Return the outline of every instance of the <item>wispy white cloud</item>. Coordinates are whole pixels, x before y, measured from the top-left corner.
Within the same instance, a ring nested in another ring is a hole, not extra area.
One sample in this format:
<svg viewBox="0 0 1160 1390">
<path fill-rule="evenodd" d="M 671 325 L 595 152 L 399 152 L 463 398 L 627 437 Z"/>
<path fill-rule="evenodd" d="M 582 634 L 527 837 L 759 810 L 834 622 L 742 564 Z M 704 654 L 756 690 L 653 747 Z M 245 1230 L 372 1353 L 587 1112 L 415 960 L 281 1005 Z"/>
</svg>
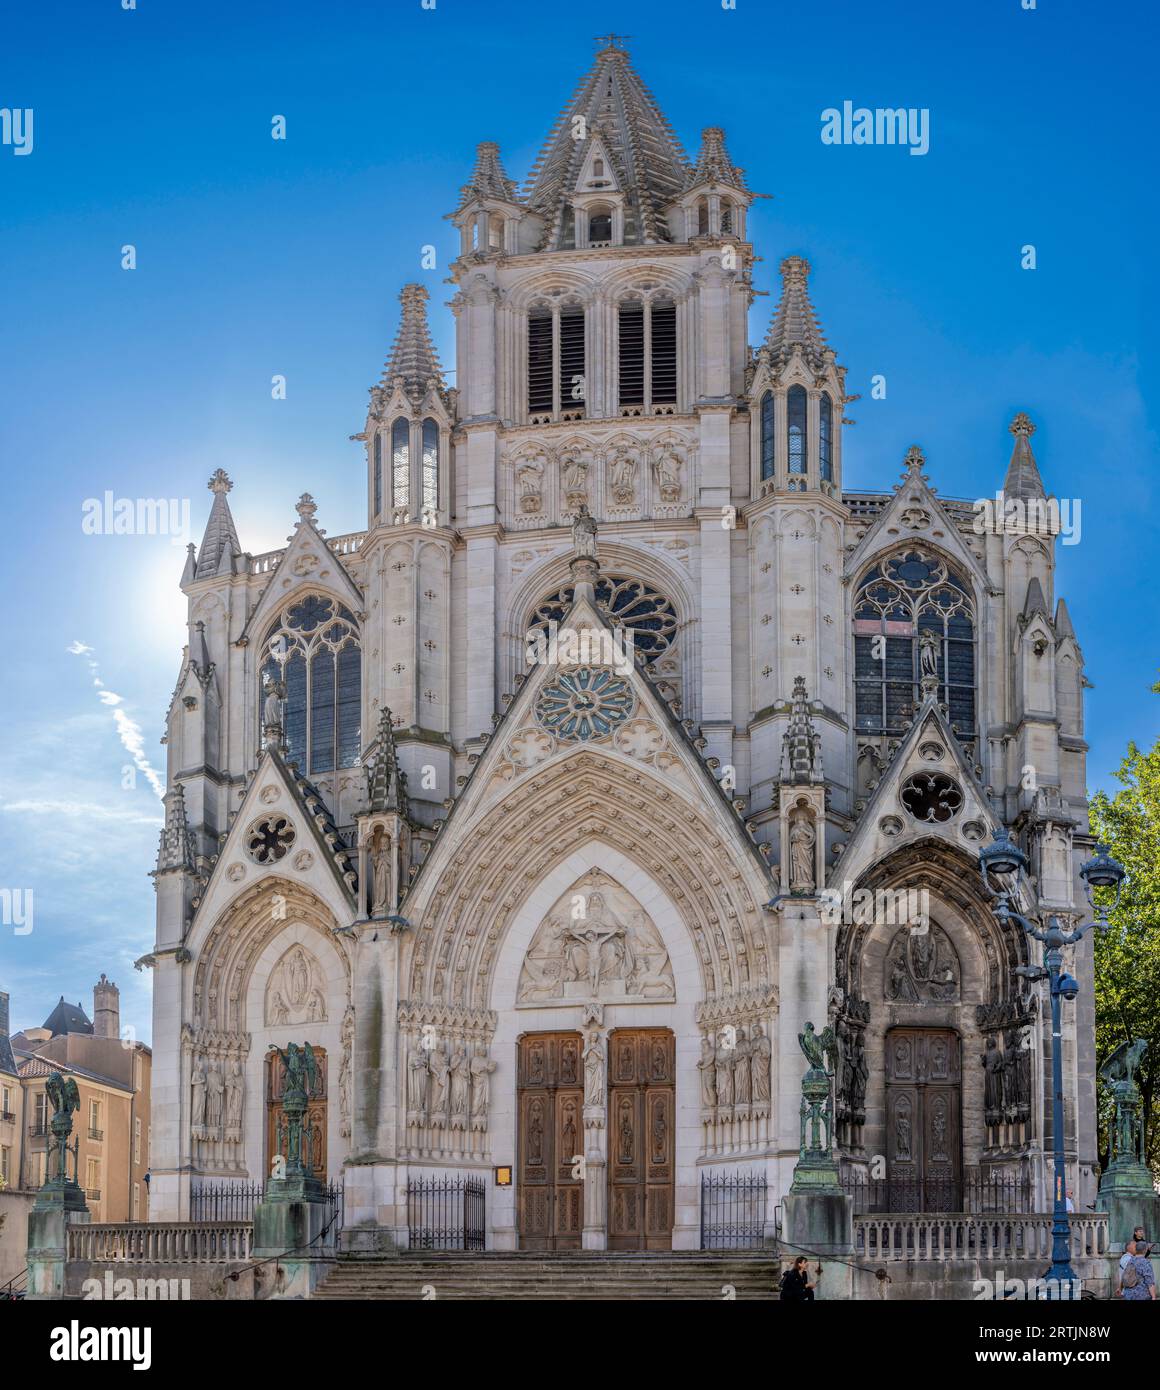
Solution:
<svg viewBox="0 0 1160 1390">
<path fill-rule="evenodd" d="M 117 809 L 90 802 L 43 799 L 24 799 L 0 802 L 0 813 L 8 813 L 28 815 L 44 815 L 71 818 L 84 818 L 88 820 L 157 826 L 163 825 L 164 819 L 159 816 L 148 816 L 129 809 Z"/>
<path fill-rule="evenodd" d="M 112 709 L 114 721 L 121 743 L 131 757 L 136 768 L 143 774 L 158 797 L 163 798 L 164 787 L 160 774 L 150 763 L 145 753 L 142 727 L 123 710 L 123 697 L 106 687 L 99 674 L 99 666 L 95 656 L 95 649 L 78 640 L 74 640 L 67 649 L 69 653 L 84 657 L 92 675 L 94 687 L 98 689 L 98 698 L 103 705 Z"/>
</svg>

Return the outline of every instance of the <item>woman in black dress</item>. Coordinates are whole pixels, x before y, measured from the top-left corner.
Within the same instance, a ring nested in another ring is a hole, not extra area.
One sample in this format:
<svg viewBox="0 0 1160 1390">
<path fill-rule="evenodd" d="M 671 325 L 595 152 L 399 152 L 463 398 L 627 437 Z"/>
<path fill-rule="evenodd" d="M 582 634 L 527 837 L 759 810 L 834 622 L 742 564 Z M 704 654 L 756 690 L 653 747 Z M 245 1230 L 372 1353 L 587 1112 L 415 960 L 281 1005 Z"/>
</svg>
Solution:
<svg viewBox="0 0 1160 1390">
<path fill-rule="evenodd" d="M 781 1281 L 780 1300 L 795 1302 L 813 1301 L 813 1292 L 815 1285 L 808 1280 L 808 1263 L 806 1257 L 800 1256 L 795 1259 L 791 1268 L 784 1273 Z"/>
</svg>

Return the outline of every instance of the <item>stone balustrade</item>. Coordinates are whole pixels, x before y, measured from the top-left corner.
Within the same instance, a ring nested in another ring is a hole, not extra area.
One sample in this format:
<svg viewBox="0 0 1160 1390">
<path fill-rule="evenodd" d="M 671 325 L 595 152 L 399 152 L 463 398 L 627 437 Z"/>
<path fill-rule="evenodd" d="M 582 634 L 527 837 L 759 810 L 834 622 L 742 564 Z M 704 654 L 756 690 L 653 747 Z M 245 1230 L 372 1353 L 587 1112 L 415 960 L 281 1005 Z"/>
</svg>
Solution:
<svg viewBox="0 0 1160 1390">
<path fill-rule="evenodd" d="M 996 1260 L 1051 1259 L 1052 1214 L 1019 1215 L 944 1213 L 892 1213 L 854 1217 L 855 1252 L 864 1258 L 885 1261 Z M 1100 1213 L 1071 1215 L 1071 1248 L 1074 1257 L 1103 1257 L 1109 1253 L 1108 1215 Z"/>
<path fill-rule="evenodd" d="M 253 1228 L 250 1222 L 174 1223 L 124 1223 L 71 1224 L 68 1231 L 68 1260 L 102 1264 L 129 1263 L 141 1266 L 158 1265 L 244 1262 L 250 1258 Z"/>
</svg>

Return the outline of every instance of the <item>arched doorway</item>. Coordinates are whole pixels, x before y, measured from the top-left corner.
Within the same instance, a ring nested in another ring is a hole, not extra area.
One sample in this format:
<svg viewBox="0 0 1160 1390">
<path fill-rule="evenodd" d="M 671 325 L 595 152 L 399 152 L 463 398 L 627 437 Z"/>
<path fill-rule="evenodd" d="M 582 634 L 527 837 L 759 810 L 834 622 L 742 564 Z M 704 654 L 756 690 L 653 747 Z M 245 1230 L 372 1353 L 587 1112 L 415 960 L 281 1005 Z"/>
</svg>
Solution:
<svg viewBox="0 0 1160 1390">
<path fill-rule="evenodd" d="M 958 1035 L 951 1028 L 901 1027 L 890 1029 L 886 1036 L 886 1156 L 890 1211 L 962 1211 L 961 1044 Z"/>
<path fill-rule="evenodd" d="M 517 1189 L 519 1244 L 523 1250 L 555 1250 L 580 1249 L 582 1238 L 583 1206 L 582 1164 L 584 1131 L 583 1124 L 582 1038 L 578 1032 L 528 1033 L 519 1038 L 517 1068 L 518 1120 L 518 1148 Z"/>
<path fill-rule="evenodd" d="M 615 1250 L 671 1250 L 674 1214 L 675 1128 L 675 1038 L 668 1028 L 616 1029 L 609 1035 L 609 1161 L 608 1248 Z"/>
</svg>

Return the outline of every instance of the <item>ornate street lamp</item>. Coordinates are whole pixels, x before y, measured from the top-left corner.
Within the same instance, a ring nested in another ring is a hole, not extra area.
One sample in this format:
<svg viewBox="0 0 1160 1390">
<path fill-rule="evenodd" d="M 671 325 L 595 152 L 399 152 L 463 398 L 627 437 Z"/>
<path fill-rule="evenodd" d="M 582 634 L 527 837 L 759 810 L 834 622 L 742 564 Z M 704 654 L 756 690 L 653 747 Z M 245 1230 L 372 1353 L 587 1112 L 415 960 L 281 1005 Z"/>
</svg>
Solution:
<svg viewBox="0 0 1160 1390">
<path fill-rule="evenodd" d="M 1062 971 L 1063 947 L 1077 942 L 1093 927 L 1108 930 L 1108 914 L 1118 906 L 1126 870 L 1109 855 L 1106 845 L 1096 845 L 1096 855 L 1079 868 L 1087 899 L 1095 915 L 1094 920 L 1068 933 L 1059 917 L 1050 913 L 1043 928 L 1012 909 L 1010 899 L 1017 873 L 1028 866 L 1027 856 L 1014 843 L 1005 827 L 1001 827 L 978 853 L 984 889 L 997 900 L 992 910 L 1003 926 L 1012 919 L 1030 936 L 1044 944 L 1044 966 L 1020 966 L 1016 972 L 1029 980 L 1049 979 L 1052 1021 L 1054 1189 L 1051 1266 L 1046 1274 L 1049 1297 L 1068 1298 L 1077 1280 L 1071 1265 L 1070 1227 L 1066 1204 L 1063 1115 L 1061 999 L 1074 1000 L 1079 992 L 1078 980 Z M 1115 888 L 1115 902 L 1109 907 L 1094 904 L 1093 889 Z"/>
</svg>

